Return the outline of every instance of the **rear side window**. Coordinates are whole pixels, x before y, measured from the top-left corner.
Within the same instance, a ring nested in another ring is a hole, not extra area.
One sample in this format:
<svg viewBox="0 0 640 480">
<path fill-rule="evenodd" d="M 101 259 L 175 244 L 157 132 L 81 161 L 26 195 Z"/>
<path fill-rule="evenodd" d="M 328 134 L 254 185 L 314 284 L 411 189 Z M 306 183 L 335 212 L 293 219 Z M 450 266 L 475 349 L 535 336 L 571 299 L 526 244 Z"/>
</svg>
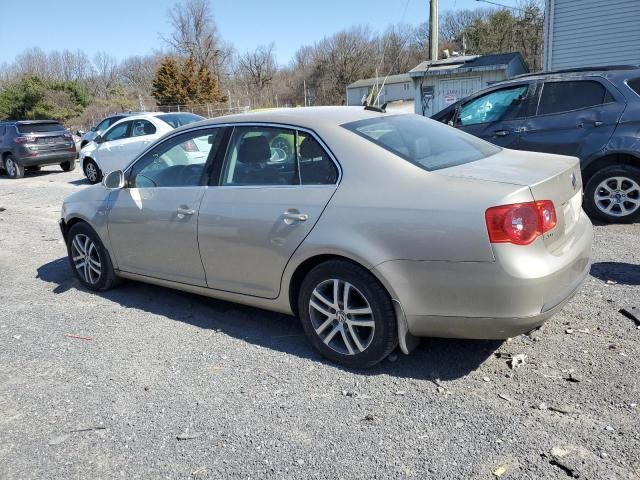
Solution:
<svg viewBox="0 0 640 480">
<path fill-rule="evenodd" d="M 635 91 L 639 96 L 640 94 L 640 78 L 636 78 L 636 79 L 629 80 L 627 83 L 629 87 Z"/>
<path fill-rule="evenodd" d="M 156 133 L 156 127 L 150 122 L 146 120 L 134 120 L 132 123 L 132 127 L 131 136 L 133 137 L 151 135 Z"/>
<path fill-rule="evenodd" d="M 456 129 L 418 115 L 395 115 L 358 121 L 342 125 L 343 127 L 411 162 L 422 168 L 431 171 L 468 163 L 479 160 L 498 153 L 501 149 L 491 144 Z"/>
<path fill-rule="evenodd" d="M 168 114 L 160 115 L 156 117 L 168 124 L 172 127 L 175 128 L 192 123 L 204 120 L 201 116 L 189 113 L 175 113 L 173 114 Z"/>
<path fill-rule="evenodd" d="M 595 106 L 612 101 L 613 99 L 606 89 L 601 83 L 589 80 L 583 81 L 547 82 L 544 84 L 538 108 L 538 115 L 543 115 L 571 111 Z"/>
<path fill-rule="evenodd" d="M 17 128 L 19 133 L 23 134 L 32 133 L 50 132 L 65 131 L 64 127 L 58 123 L 32 123 L 28 124 L 17 124 Z"/>
</svg>

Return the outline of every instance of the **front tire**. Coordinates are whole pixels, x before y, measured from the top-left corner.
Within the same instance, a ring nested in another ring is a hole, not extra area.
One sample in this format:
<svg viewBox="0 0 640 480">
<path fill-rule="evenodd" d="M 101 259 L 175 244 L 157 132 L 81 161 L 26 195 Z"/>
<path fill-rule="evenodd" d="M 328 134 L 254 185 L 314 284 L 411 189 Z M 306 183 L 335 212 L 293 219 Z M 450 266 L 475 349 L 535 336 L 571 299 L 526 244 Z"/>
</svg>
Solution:
<svg viewBox="0 0 640 480">
<path fill-rule="evenodd" d="M 315 349 L 325 357 L 334 362 L 350 368 L 366 368 L 372 366 L 386 358 L 397 345 L 397 326 L 393 304 L 387 292 L 374 276 L 366 270 L 348 261 L 332 260 L 321 264 L 312 269 L 303 280 L 298 297 L 298 313 L 305 331 Z"/>
<path fill-rule="evenodd" d="M 76 168 L 76 164 L 75 160 L 71 160 L 71 161 L 64 162 L 60 164 L 60 166 L 64 172 L 68 172 L 72 171 Z"/>
<path fill-rule="evenodd" d="M 95 184 L 100 182 L 102 178 L 102 173 L 100 169 L 95 161 L 91 159 L 84 159 L 84 173 L 86 177 L 91 184 Z"/>
<path fill-rule="evenodd" d="M 67 235 L 67 246 L 69 262 L 77 279 L 88 289 L 96 291 L 105 291 L 111 289 L 119 283 L 119 279 L 116 275 L 109 255 L 98 236 L 88 224 L 81 222 L 72 226 Z"/>
<path fill-rule="evenodd" d="M 9 178 L 15 179 L 19 179 L 24 177 L 25 170 L 24 167 L 16 162 L 10 154 L 5 159 L 5 170 Z"/>
<path fill-rule="evenodd" d="M 586 183 L 584 207 L 590 217 L 608 223 L 630 223 L 640 217 L 640 169 L 630 165 L 613 165 L 596 172 Z"/>
</svg>

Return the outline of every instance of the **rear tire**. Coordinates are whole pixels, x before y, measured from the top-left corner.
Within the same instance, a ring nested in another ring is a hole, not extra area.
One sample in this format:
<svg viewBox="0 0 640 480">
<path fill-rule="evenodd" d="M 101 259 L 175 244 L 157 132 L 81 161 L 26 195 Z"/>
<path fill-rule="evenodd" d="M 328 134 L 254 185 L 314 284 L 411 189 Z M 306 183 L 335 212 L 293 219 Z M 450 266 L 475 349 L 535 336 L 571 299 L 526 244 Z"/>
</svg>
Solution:
<svg viewBox="0 0 640 480">
<path fill-rule="evenodd" d="M 584 208 L 591 218 L 608 223 L 631 223 L 640 217 L 640 169 L 630 165 L 613 165 L 604 168 L 595 173 L 588 181 L 585 188 Z"/>
<path fill-rule="evenodd" d="M 332 260 L 321 264 L 312 269 L 303 280 L 298 297 L 298 312 L 304 329 L 314 348 L 322 355 L 332 361 L 349 368 L 366 368 L 372 366 L 386 358 L 397 345 L 397 323 L 392 302 L 386 290 L 372 274 L 363 268 L 350 262 L 341 260 Z"/>
<path fill-rule="evenodd" d="M 99 168 L 95 161 L 89 158 L 84 160 L 84 173 L 90 184 L 95 184 L 100 182 L 102 178 L 102 173 Z"/>
<path fill-rule="evenodd" d="M 72 226 L 67 235 L 67 248 L 69 261 L 74 274 L 84 287 L 96 291 L 106 291 L 120 283 L 120 279 L 116 275 L 109 254 L 96 233 L 88 224 L 81 222 Z"/>
<path fill-rule="evenodd" d="M 9 178 L 15 179 L 19 179 L 24 177 L 25 170 L 24 167 L 16 162 L 10 154 L 5 159 L 5 170 Z"/>
<path fill-rule="evenodd" d="M 61 163 L 60 166 L 64 172 L 68 172 L 72 171 L 76 168 L 76 164 L 75 160 L 71 160 L 71 161 Z"/>
</svg>

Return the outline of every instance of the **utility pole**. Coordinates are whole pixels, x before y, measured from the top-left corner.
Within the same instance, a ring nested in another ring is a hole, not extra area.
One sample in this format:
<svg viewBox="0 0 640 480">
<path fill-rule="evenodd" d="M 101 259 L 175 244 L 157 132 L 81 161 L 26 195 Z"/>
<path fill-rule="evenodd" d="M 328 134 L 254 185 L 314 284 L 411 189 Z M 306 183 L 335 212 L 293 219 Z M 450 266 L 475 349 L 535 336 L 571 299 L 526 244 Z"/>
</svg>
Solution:
<svg viewBox="0 0 640 480">
<path fill-rule="evenodd" d="M 304 98 L 304 106 L 307 107 L 307 92 L 306 83 L 306 79 L 303 79 Z"/>
<path fill-rule="evenodd" d="M 430 34 L 429 44 L 430 48 L 430 60 L 434 61 L 438 59 L 439 48 L 438 43 L 438 0 L 430 0 L 430 28 L 429 26 Z"/>
</svg>

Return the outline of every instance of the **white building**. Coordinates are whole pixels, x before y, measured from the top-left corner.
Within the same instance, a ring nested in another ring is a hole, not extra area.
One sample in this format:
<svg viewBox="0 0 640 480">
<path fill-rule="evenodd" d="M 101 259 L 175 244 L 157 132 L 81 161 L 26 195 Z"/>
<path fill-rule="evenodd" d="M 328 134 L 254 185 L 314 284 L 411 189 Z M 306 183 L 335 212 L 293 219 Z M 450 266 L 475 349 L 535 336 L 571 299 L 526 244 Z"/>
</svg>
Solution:
<svg viewBox="0 0 640 480">
<path fill-rule="evenodd" d="M 372 78 L 359 80 L 347 86 L 346 93 L 347 105 L 352 106 L 358 106 L 362 105 L 373 89 L 376 96 L 378 91 L 380 92 L 378 104 L 407 101 L 412 103 L 414 98 L 413 85 L 411 77 L 407 74 L 400 74 L 396 75 L 391 75 L 386 78 L 383 76 L 376 78 Z"/>
<path fill-rule="evenodd" d="M 619 65 L 640 65 L 640 0 L 546 0 L 545 31 L 545 52 L 544 69 L 548 71 L 594 66 Z"/>
<path fill-rule="evenodd" d="M 458 56 L 440 60 L 422 62 L 408 73 L 413 80 L 414 106 L 414 112 L 426 116 L 431 116 L 457 101 L 482 89 L 493 83 L 505 80 L 517 75 L 528 73 L 528 68 L 521 54 L 517 52 L 495 54 Z"/>
</svg>

